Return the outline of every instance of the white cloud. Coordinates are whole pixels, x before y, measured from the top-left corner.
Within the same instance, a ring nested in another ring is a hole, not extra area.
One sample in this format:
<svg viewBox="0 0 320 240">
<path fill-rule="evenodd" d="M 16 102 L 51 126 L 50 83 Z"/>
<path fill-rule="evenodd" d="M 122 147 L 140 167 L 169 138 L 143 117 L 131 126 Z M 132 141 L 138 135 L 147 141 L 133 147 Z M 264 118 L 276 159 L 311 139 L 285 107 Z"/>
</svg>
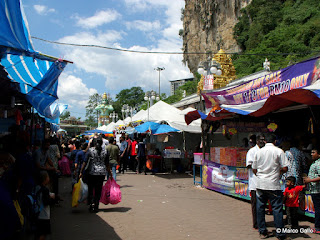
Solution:
<svg viewBox="0 0 320 240">
<path fill-rule="evenodd" d="M 113 21 L 121 17 L 121 16 L 117 11 L 113 10 L 103 10 L 105 11 L 100 11 L 95 13 L 95 15 L 87 18 L 79 17 L 77 16 L 73 18 L 77 19 L 77 25 L 83 28 L 91 29 Z"/>
<path fill-rule="evenodd" d="M 84 96 L 68 97 L 72 92 L 66 89 L 72 88 L 71 81 L 75 82 L 80 81 L 79 85 L 83 84 L 82 91 L 88 97 L 90 92 L 84 84 L 85 81 L 89 86 L 89 80 L 83 77 L 83 81 L 75 76 L 92 76 L 96 85 L 103 86 L 106 88 L 99 88 L 98 91 L 101 95 L 104 92 L 110 93 L 112 97 L 123 89 L 135 86 L 140 86 L 145 91 L 152 89 L 158 91 L 159 87 L 159 72 L 153 69 L 161 66 L 166 68 L 160 73 L 161 83 L 161 93 L 170 93 L 170 85 L 169 80 L 174 80 L 192 77 L 192 75 L 187 67 L 182 64 L 182 55 L 148 54 L 122 52 L 104 49 L 92 48 L 70 47 L 61 47 L 66 60 L 67 59 L 74 62 L 72 66 L 74 75 L 59 81 L 71 84 L 61 88 L 67 91 L 62 91 L 62 95 L 64 95 L 70 99 L 70 104 L 74 105 L 79 102 L 87 100 Z M 185 1 L 171 0 L 160 1 L 148 0 L 126 0 L 126 3 L 135 4 L 157 8 L 162 7 L 163 17 L 161 21 L 150 22 L 138 20 L 126 24 L 129 29 L 137 29 L 152 34 L 152 30 L 158 31 L 157 38 L 152 44 L 152 46 L 144 47 L 138 45 L 129 47 L 130 50 L 134 50 L 156 52 L 181 52 L 182 42 L 178 34 L 180 28 L 182 28 L 182 23 L 180 19 L 181 9 Z M 104 32 L 80 32 L 57 40 L 61 42 L 65 42 L 106 46 L 117 48 L 124 48 L 120 42 L 126 37 L 126 33 L 117 31 L 108 31 Z M 161 23 L 165 23 L 165 28 L 161 28 Z"/>
<path fill-rule="evenodd" d="M 149 6 L 150 9 L 150 3 L 149 5 L 148 1 L 142 0 L 125 0 L 125 2 L 128 8 L 129 8 L 133 11 L 146 11 Z"/>
<path fill-rule="evenodd" d="M 157 67 L 164 67 L 167 69 L 161 72 L 161 92 L 169 93 L 169 80 L 179 79 L 192 76 L 187 68 L 181 63 L 182 55 L 147 54 L 133 53 L 91 48 L 84 48 L 74 47 L 65 49 L 65 58 L 74 62 L 74 67 L 87 73 L 101 75 L 100 79 L 106 79 L 105 84 L 106 89 L 99 89 L 99 91 L 107 91 L 113 95 L 125 88 L 130 88 L 134 86 L 140 86 L 145 90 L 158 89 L 158 72 L 153 69 Z M 149 48 L 138 46 L 131 47 L 130 50 L 148 51 L 180 51 L 181 45 L 171 41 L 163 40 L 158 42 L 161 47 L 155 48 Z M 90 41 L 89 39 L 85 39 L 83 35 L 65 37 L 68 39 L 72 39 L 76 42 L 82 41 L 86 43 Z M 90 39 L 101 39 L 100 35 L 90 35 Z M 115 44 L 114 47 L 122 48 L 120 46 Z"/>
<path fill-rule="evenodd" d="M 36 12 L 40 15 L 47 15 L 47 14 L 55 12 L 55 9 L 51 8 L 46 7 L 48 6 L 42 5 L 35 5 L 33 6 Z"/>
<path fill-rule="evenodd" d="M 87 104 L 88 99 L 91 94 L 97 93 L 97 90 L 93 88 L 89 88 L 84 84 L 82 79 L 73 75 L 66 73 L 62 73 L 59 79 L 58 92 L 59 101 L 62 103 L 67 103 L 69 109 L 84 109 Z"/>
<path fill-rule="evenodd" d="M 154 31 L 158 31 L 160 29 L 161 25 L 160 26 L 160 21 L 149 22 L 140 20 L 138 20 L 131 22 L 127 22 L 126 25 L 129 30 L 133 29 L 137 29 L 144 32 Z"/>
<path fill-rule="evenodd" d="M 80 32 L 73 35 L 64 37 L 59 40 L 59 41 L 68 43 L 72 43 L 86 45 L 98 45 L 105 46 L 109 44 L 112 44 L 122 39 L 122 35 L 126 34 L 125 33 L 112 30 L 105 32 L 101 32 L 96 35 L 93 34 L 89 32 Z"/>
</svg>

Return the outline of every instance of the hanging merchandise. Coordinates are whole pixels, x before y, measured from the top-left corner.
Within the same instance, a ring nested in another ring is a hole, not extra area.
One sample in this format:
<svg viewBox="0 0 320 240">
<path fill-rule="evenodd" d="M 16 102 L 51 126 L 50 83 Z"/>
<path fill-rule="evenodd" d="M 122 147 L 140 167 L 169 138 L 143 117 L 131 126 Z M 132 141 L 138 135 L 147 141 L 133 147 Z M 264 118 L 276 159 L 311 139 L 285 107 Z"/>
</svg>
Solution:
<svg viewBox="0 0 320 240">
<path fill-rule="evenodd" d="M 278 126 L 276 123 L 270 123 L 267 127 L 268 131 L 271 132 L 275 132 L 277 130 Z"/>
<path fill-rule="evenodd" d="M 231 129 L 228 129 L 228 132 L 230 136 L 232 136 L 236 134 L 237 134 L 237 129 L 233 128 L 229 128 Z"/>
<path fill-rule="evenodd" d="M 157 135 L 157 142 L 164 142 L 164 143 L 169 141 L 169 136 L 167 134 L 163 134 L 161 135 Z"/>
<path fill-rule="evenodd" d="M 314 128 L 313 119 L 311 118 L 309 119 L 308 128 L 308 132 L 311 132 L 309 133 L 314 134 Z"/>
</svg>

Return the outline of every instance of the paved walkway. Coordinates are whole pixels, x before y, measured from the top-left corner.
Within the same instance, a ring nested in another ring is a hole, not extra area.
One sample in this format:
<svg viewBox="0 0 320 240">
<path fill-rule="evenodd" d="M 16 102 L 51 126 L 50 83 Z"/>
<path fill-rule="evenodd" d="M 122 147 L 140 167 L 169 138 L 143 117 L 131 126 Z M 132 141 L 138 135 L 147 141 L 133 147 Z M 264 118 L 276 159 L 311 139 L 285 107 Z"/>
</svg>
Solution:
<svg viewBox="0 0 320 240">
<path fill-rule="evenodd" d="M 185 174 L 138 175 L 131 173 L 117 175 L 122 194 L 122 202 L 116 205 L 104 205 L 100 203 L 101 212 L 97 213 L 89 213 L 86 204 L 80 204 L 77 208 L 71 209 L 71 186 L 69 177 L 60 179 L 61 189 L 61 194 L 64 199 L 61 205 L 52 209 L 52 235 L 50 239 L 59 240 L 69 239 L 82 240 L 111 240 L 115 239 L 134 240 L 142 239 L 173 240 L 199 239 L 203 240 L 210 239 L 259 239 L 258 232 L 252 229 L 250 206 L 248 202 L 243 201 L 208 190 L 193 185 L 193 177 Z M 320 239 L 316 234 L 290 234 L 291 238 L 298 239 L 308 238 L 313 239 Z M 303 221 L 299 223 L 305 230 L 314 225 L 309 221 Z M 269 230 L 274 230 L 272 216 L 266 217 Z"/>
</svg>

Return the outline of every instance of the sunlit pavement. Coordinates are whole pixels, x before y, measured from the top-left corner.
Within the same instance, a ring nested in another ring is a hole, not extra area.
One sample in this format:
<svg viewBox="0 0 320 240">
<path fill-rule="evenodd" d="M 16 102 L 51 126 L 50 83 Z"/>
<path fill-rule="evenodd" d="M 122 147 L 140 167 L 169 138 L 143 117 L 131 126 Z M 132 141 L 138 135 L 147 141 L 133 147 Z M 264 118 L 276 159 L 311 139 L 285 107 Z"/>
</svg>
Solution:
<svg viewBox="0 0 320 240">
<path fill-rule="evenodd" d="M 59 206 L 55 206 L 52 210 L 52 234 L 50 239 L 74 239 L 79 240 L 98 239 L 133 239 L 171 239 L 175 240 L 196 239 L 259 239 L 258 231 L 252 229 L 250 204 L 246 202 L 193 185 L 193 177 L 186 174 L 173 174 L 139 175 L 130 172 L 123 174 L 118 174 L 117 179 L 122 191 L 122 202 L 116 205 L 104 205 L 100 203 L 100 211 L 96 213 L 89 213 L 87 205 L 83 203 L 76 208 L 71 208 L 71 178 L 64 177 L 60 179 L 61 193 L 64 200 Z M 319 236 L 308 232 L 313 225 L 308 219 L 300 222 L 301 229 L 298 234 L 288 234 L 292 239 L 319 239 Z M 272 216 L 265 216 L 269 230 L 275 232 Z"/>
</svg>

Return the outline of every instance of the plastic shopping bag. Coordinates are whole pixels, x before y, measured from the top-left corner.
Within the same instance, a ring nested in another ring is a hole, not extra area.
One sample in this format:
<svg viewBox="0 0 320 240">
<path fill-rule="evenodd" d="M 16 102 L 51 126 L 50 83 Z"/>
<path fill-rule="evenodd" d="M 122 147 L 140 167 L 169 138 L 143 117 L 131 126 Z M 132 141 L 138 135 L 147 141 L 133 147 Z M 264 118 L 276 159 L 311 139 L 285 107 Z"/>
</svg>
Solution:
<svg viewBox="0 0 320 240">
<path fill-rule="evenodd" d="M 65 156 L 63 156 L 61 160 L 58 161 L 59 167 L 61 171 L 62 175 L 70 176 L 71 174 L 70 166 L 69 161 L 69 159 Z"/>
<path fill-rule="evenodd" d="M 111 183 L 111 179 L 110 177 L 102 188 L 101 196 L 100 201 L 102 203 L 106 205 L 110 203 L 110 191 Z"/>
<path fill-rule="evenodd" d="M 101 196 L 100 201 L 101 202 L 106 205 L 110 203 L 111 204 L 116 204 L 120 202 L 121 202 L 121 194 L 120 187 L 113 178 L 109 178 L 105 185 L 103 187 Z"/>
<path fill-rule="evenodd" d="M 72 195 L 72 207 L 77 207 L 78 205 L 78 201 L 80 196 L 81 180 L 81 179 L 77 182 L 79 183 L 74 184 Z"/>
<path fill-rule="evenodd" d="M 146 167 L 150 170 L 152 170 L 153 166 L 152 167 L 152 163 L 150 159 L 147 159 L 146 163 Z"/>
<path fill-rule="evenodd" d="M 120 202 L 121 202 L 121 192 L 120 187 L 112 177 L 110 191 L 110 203 L 112 204 L 116 204 Z"/>
<path fill-rule="evenodd" d="M 78 202 L 80 203 L 86 200 L 88 196 L 88 185 L 81 180 L 83 179 L 80 179 L 80 192 Z"/>
</svg>

